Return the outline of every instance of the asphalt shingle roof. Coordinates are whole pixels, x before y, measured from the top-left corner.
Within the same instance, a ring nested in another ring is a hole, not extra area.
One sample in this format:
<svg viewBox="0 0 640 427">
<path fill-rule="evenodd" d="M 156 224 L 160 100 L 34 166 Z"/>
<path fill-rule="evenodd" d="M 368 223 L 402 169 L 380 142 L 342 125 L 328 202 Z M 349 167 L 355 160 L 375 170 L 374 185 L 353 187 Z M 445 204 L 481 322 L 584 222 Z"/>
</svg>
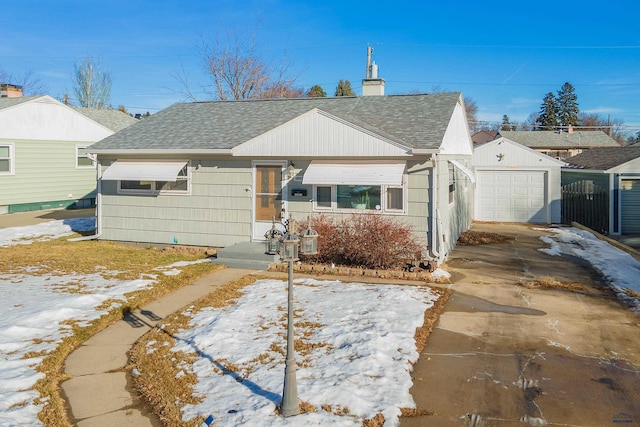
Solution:
<svg viewBox="0 0 640 427">
<path fill-rule="evenodd" d="M 185 103 L 177 103 L 143 120 L 139 123 L 102 140 L 91 147 L 96 150 L 144 149 L 149 150 L 174 149 L 230 149 L 281 125 L 315 108 L 372 131 L 411 148 L 438 149 L 461 94 L 454 92 L 437 94 L 318 98 L 236 101 L 220 101 Z"/>
<path fill-rule="evenodd" d="M 564 160 L 569 164 L 569 167 L 584 169 L 603 170 L 607 170 L 623 164 L 635 159 L 640 158 L 640 146 L 597 148 L 591 149 Z"/>
<path fill-rule="evenodd" d="M 72 107 L 72 108 L 98 123 L 115 132 L 117 132 L 139 121 L 129 115 L 118 110 L 110 109 L 100 109 L 80 107 Z"/>
<path fill-rule="evenodd" d="M 573 148 L 616 147 L 620 146 L 617 142 L 602 131 L 574 131 L 573 133 L 554 131 L 499 131 L 500 135 L 533 149 L 552 148 L 550 149 Z"/>
</svg>

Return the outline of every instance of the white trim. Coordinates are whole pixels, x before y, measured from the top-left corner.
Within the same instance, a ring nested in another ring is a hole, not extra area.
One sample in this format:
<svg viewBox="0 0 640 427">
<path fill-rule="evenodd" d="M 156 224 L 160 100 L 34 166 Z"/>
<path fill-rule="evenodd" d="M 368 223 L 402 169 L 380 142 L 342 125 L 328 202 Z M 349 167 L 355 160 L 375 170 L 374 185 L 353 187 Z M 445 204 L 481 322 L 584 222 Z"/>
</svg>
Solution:
<svg viewBox="0 0 640 427">
<path fill-rule="evenodd" d="M 312 189 L 313 203 L 313 212 L 355 213 L 377 213 L 393 215 L 406 215 L 408 203 L 408 189 L 405 181 L 402 185 L 363 184 L 380 187 L 380 209 L 373 209 L 339 208 L 337 204 L 337 187 L 343 184 L 314 184 Z M 388 195 L 387 190 L 390 188 L 402 188 L 402 209 L 393 209 L 389 208 L 387 199 Z M 329 187 L 331 190 L 331 207 L 326 207 L 318 206 L 317 201 L 317 191 L 318 187 Z"/>
<path fill-rule="evenodd" d="M 9 149 L 9 171 L 0 171 L 0 175 L 3 176 L 8 176 L 15 175 L 15 144 L 11 143 L 0 143 L 0 147 L 8 147 Z"/>
<path fill-rule="evenodd" d="M 473 184 L 476 184 L 476 180 L 475 176 L 471 170 L 458 161 L 456 160 L 449 159 L 448 161 L 463 172 L 470 180 Z"/>
<path fill-rule="evenodd" d="M 333 185 L 379 185 L 402 186 L 404 179 L 404 173 L 406 166 L 406 162 L 355 162 L 321 161 L 313 160 L 304 173 L 302 184 Z"/>
<path fill-rule="evenodd" d="M 158 162 L 127 162 L 131 163 L 125 167 L 116 168 L 107 180 L 115 180 L 114 176 L 118 177 L 117 182 L 117 194 L 130 195 L 149 195 L 153 196 L 164 195 L 175 195 L 182 196 L 191 194 L 191 183 L 192 179 L 191 174 L 190 161 L 184 161 L 184 163 L 180 162 L 172 162 L 176 168 L 176 164 L 182 164 L 182 166 L 175 174 L 168 172 L 169 167 L 162 171 L 150 171 L 150 168 L 144 168 L 137 172 L 129 169 L 133 163 L 153 163 L 157 165 Z M 183 179 L 187 184 L 187 190 L 166 190 L 157 187 L 159 182 L 176 182 Z M 122 189 L 122 183 L 127 181 L 140 182 L 148 182 L 150 189 Z M 116 162 L 115 162 L 104 171 L 101 180 L 105 180 L 104 176 Z M 186 176 L 182 178 L 179 174 L 184 169 L 186 169 Z M 145 178 L 148 176 L 155 179 Z M 119 176 L 116 174 L 123 172 Z"/>
<path fill-rule="evenodd" d="M 90 145 L 91 144 L 76 144 L 75 147 L 75 168 L 78 169 L 93 169 L 96 167 L 96 163 L 94 159 L 91 158 L 87 149 Z M 82 166 L 78 164 L 78 160 L 81 156 L 80 157 L 79 152 L 80 148 L 85 150 L 85 155 L 81 157 L 83 157 L 87 158 L 93 162 L 90 166 Z"/>
<path fill-rule="evenodd" d="M 287 187 L 288 180 L 285 177 L 286 169 L 289 161 L 284 160 L 276 160 L 272 161 L 268 160 L 253 160 L 252 165 L 251 214 L 251 241 L 264 241 L 264 235 L 271 227 L 271 223 L 269 222 L 256 220 L 256 194 L 257 190 L 256 183 L 256 170 L 258 166 L 281 166 L 282 175 L 281 188 L 282 197 L 281 201 L 283 212 L 283 219 L 286 219 L 287 212 L 288 208 Z"/>
<path fill-rule="evenodd" d="M 187 164 L 188 160 L 172 161 L 130 161 L 116 160 L 103 172 L 102 180 L 137 181 L 175 181 L 179 173 Z"/>
</svg>

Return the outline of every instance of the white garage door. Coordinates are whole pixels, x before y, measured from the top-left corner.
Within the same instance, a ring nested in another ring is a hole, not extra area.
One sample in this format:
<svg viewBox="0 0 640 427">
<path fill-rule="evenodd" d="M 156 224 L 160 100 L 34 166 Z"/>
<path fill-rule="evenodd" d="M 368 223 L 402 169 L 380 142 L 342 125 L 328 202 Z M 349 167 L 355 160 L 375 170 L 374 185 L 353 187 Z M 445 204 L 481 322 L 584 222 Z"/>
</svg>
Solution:
<svg viewBox="0 0 640 427">
<path fill-rule="evenodd" d="M 476 196 L 475 219 L 482 221 L 521 222 L 528 222 L 547 223 L 547 209 L 545 201 L 546 180 L 544 171 L 477 171 L 478 182 Z"/>
<path fill-rule="evenodd" d="M 640 212 L 640 180 L 622 180 L 621 190 L 621 234 L 635 234 L 640 233 L 640 215 L 637 214 Z"/>
</svg>

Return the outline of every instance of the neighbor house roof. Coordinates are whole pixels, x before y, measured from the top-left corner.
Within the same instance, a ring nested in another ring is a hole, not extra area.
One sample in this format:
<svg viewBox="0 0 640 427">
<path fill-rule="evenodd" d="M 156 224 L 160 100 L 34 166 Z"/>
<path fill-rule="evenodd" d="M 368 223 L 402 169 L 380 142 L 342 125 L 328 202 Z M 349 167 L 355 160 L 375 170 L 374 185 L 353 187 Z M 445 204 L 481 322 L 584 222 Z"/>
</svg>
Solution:
<svg viewBox="0 0 640 427">
<path fill-rule="evenodd" d="M 77 111 L 113 131 L 117 132 L 135 123 L 140 121 L 119 110 L 109 109 L 102 109 L 79 107 L 72 107 Z"/>
<path fill-rule="evenodd" d="M 0 110 L 6 108 L 12 107 L 41 97 L 42 96 L 23 96 L 21 97 L 10 98 L 8 97 L 0 98 Z"/>
<path fill-rule="evenodd" d="M 564 160 L 572 168 L 598 170 L 607 170 L 616 167 L 640 157 L 640 146 L 623 147 L 595 148 Z"/>
<path fill-rule="evenodd" d="M 579 148 L 610 147 L 619 147 L 620 145 L 603 131 L 574 131 L 570 133 L 562 131 L 499 131 L 500 135 L 518 143 L 534 149 L 548 149 Z"/>
<path fill-rule="evenodd" d="M 326 112 L 338 118 L 411 148 L 432 149 L 439 148 L 455 108 L 461 96 L 454 92 L 437 94 L 287 99 L 177 103 L 145 119 L 135 126 L 127 128 L 93 145 L 92 149 L 98 151 L 102 150 L 215 149 L 231 149 L 287 122 L 315 108 Z"/>
<path fill-rule="evenodd" d="M 472 136 L 472 140 L 475 145 L 480 144 L 481 144 L 494 140 L 498 137 L 498 131 L 494 130 L 482 130 L 477 132 Z"/>
</svg>

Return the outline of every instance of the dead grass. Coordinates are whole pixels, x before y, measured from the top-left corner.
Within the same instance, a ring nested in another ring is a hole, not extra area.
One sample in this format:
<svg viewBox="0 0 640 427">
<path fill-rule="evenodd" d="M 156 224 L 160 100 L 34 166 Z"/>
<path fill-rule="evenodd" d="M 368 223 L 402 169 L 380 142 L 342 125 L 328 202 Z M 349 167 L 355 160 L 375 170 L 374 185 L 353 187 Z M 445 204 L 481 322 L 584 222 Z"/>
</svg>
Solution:
<svg viewBox="0 0 640 427">
<path fill-rule="evenodd" d="M 136 279 L 145 274 L 152 273 L 155 267 L 165 266 L 177 261 L 188 261 L 202 259 L 202 254 L 172 252 L 132 247 L 109 242 L 88 241 L 80 242 L 69 242 L 66 237 L 45 242 L 34 242 L 29 245 L 17 245 L 0 249 L 0 271 L 10 274 L 28 272 L 32 275 L 58 275 L 99 273 L 104 276 L 122 279 Z M 96 333 L 122 318 L 122 307 L 112 309 L 107 315 L 93 321 L 87 326 L 80 327 L 74 321 L 64 322 L 72 327 L 73 335 L 63 339 L 51 353 L 47 354 L 37 369 L 46 375 L 33 386 L 41 394 L 38 403 L 44 403 L 43 409 L 39 416 L 40 420 L 47 426 L 71 426 L 65 402 L 61 394 L 60 383 L 68 378 L 64 373 L 64 361 L 71 352 Z M 203 275 L 220 267 L 207 263 L 200 263 L 182 267 L 180 275 L 168 276 L 157 274 L 157 282 L 152 289 L 134 292 L 126 295 L 128 308 L 134 308 L 143 305 L 192 282 Z M 68 289 L 57 287 L 58 291 L 77 293 L 85 293 L 84 286 L 74 282 Z"/>
<path fill-rule="evenodd" d="M 461 234 L 458 240 L 458 244 L 464 246 L 471 246 L 488 244 L 503 243 L 508 241 L 513 240 L 513 237 L 503 235 L 495 233 L 474 231 L 469 230 L 461 233 Z"/>
<path fill-rule="evenodd" d="M 584 285 L 579 283 L 562 281 L 557 280 L 552 277 L 546 276 L 542 276 L 534 280 L 522 283 L 521 285 L 529 289 L 549 289 L 564 290 L 574 292 L 585 292 L 589 289 Z"/>
<path fill-rule="evenodd" d="M 160 418 L 164 425 L 180 427 L 199 425 L 203 422 L 204 418 L 193 419 L 188 422 L 182 421 L 181 406 L 188 403 L 198 403 L 198 399 L 191 396 L 192 390 L 195 383 L 194 375 L 179 368 L 196 360 L 197 354 L 185 354 L 181 352 L 168 352 L 175 344 L 174 334 L 188 327 L 191 317 L 180 312 L 168 317 L 163 324 L 163 329 L 155 328 L 139 340 L 129 353 L 130 363 L 126 370 L 136 369 L 138 373 L 133 377 L 134 385 Z M 248 276 L 226 285 L 190 305 L 188 311 L 193 314 L 205 307 L 221 307 L 234 304 L 235 300 L 241 296 L 244 288 L 258 280 L 268 277 Z M 415 339 L 418 352 L 422 352 L 442 310 L 452 292 L 448 289 L 431 289 L 440 295 L 433 307 L 425 312 L 423 325 L 415 330 Z M 325 347 L 327 352 L 333 349 L 328 344 L 311 342 L 309 339 L 315 329 L 323 327 L 321 323 L 296 321 L 295 326 L 299 334 L 295 342 L 296 353 L 301 357 L 300 366 L 309 366 L 310 362 L 309 358 L 312 350 Z M 225 360 L 216 360 L 223 371 L 231 372 L 240 377 L 250 374 L 253 365 L 274 363 L 274 357 L 269 354 L 261 354 L 253 360 L 238 366 Z M 341 416 L 350 414 L 348 407 L 323 404 L 320 409 Z M 383 414 L 377 414 L 374 418 L 363 421 L 363 427 L 381 427 L 385 420 Z M 432 415 L 429 411 L 401 408 L 402 416 Z M 285 331 L 283 329 L 283 340 L 277 343 L 273 343 L 270 350 L 284 356 L 286 350 L 284 344 Z M 307 402 L 301 401 L 300 406 L 301 412 L 317 412 L 318 408 Z M 282 323 L 286 322 L 286 315 L 283 314 Z"/>
</svg>

